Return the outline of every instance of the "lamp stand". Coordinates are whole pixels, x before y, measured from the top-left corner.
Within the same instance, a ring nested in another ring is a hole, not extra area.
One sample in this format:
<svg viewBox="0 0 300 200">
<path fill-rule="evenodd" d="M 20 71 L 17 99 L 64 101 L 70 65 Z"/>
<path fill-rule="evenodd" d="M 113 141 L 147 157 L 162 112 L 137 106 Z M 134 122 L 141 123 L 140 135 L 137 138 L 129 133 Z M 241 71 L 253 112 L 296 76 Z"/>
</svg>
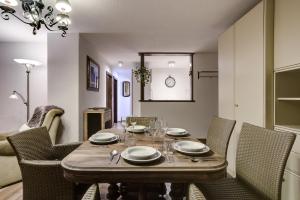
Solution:
<svg viewBox="0 0 300 200">
<path fill-rule="evenodd" d="M 30 105 L 30 99 L 29 90 L 29 86 L 30 80 L 29 82 L 30 76 L 30 70 L 27 69 L 26 71 L 27 81 L 27 99 L 25 103 L 24 104 L 26 105 L 27 113 L 27 123 L 29 119 Z"/>
</svg>

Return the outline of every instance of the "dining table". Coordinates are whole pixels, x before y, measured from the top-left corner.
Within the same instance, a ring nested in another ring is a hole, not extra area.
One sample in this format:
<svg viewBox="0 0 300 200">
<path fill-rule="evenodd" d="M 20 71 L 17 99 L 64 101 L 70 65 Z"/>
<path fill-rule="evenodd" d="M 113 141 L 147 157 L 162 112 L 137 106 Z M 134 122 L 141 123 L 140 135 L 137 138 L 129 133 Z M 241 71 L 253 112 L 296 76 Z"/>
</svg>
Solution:
<svg viewBox="0 0 300 200">
<path fill-rule="evenodd" d="M 153 162 L 145 164 L 138 164 L 129 162 L 122 158 L 119 153 L 125 150 L 129 145 L 123 140 L 128 133 L 120 128 L 114 128 L 102 130 L 99 132 L 109 132 L 118 135 L 121 139 L 115 143 L 103 145 L 94 144 L 89 141 L 86 141 L 62 160 L 61 164 L 64 172 L 64 177 L 68 180 L 75 183 L 85 183 L 89 184 L 100 183 L 109 183 L 108 193 L 107 197 L 110 199 L 116 199 L 121 195 L 117 183 L 138 183 L 141 187 L 139 196 L 141 200 L 145 197 L 143 189 L 143 184 L 171 183 L 171 190 L 169 194 L 173 199 L 182 199 L 184 191 L 182 186 L 191 183 L 215 180 L 226 177 L 226 172 L 227 162 L 224 157 L 210 150 L 209 152 L 195 157 L 183 154 L 176 151 L 171 155 L 162 153 L 161 158 Z M 190 135 L 186 137 L 173 137 L 165 135 L 156 137 L 147 135 L 143 133 L 141 133 L 130 136 L 135 138 L 135 145 L 142 146 L 148 146 L 153 147 L 162 152 L 162 145 L 166 139 L 174 140 L 174 142 L 183 140 L 198 141 L 196 138 Z M 115 149 L 118 153 L 115 159 L 111 160 L 111 153 Z"/>
</svg>

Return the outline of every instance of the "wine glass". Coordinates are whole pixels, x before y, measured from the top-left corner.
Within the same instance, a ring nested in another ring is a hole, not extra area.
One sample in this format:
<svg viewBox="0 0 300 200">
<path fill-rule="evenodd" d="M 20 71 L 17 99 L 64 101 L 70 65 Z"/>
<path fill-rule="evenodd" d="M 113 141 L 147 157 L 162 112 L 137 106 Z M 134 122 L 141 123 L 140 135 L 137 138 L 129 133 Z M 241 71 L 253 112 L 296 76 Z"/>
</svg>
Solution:
<svg viewBox="0 0 300 200">
<path fill-rule="evenodd" d="M 130 122 L 130 123 L 132 127 L 132 129 L 135 129 L 135 126 L 137 123 L 135 119 L 131 119 Z"/>
<path fill-rule="evenodd" d="M 124 133 L 126 133 L 126 129 L 128 125 L 126 119 L 127 118 L 122 118 L 121 116 L 121 124 L 124 130 Z"/>
</svg>

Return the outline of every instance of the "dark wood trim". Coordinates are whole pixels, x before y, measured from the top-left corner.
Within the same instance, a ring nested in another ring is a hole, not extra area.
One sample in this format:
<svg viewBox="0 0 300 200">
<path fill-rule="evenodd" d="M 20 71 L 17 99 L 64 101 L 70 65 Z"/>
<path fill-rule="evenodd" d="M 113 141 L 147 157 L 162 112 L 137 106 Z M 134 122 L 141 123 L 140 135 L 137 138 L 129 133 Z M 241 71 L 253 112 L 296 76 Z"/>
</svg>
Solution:
<svg viewBox="0 0 300 200">
<path fill-rule="evenodd" d="M 194 100 L 194 55 L 195 54 L 191 55 L 191 76 L 190 74 L 191 78 L 191 99 Z"/>
<path fill-rule="evenodd" d="M 151 100 L 145 100 L 144 97 L 144 85 L 141 83 L 144 81 L 141 81 L 140 86 L 140 102 L 195 102 L 194 97 L 194 59 L 193 57 L 195 53 L 187 52 L 140 52 L 139 54 L 141 58 L 141 67 L 144 67 L 145 65 L 145 56 L 160 55 L 166 55 L 181 56 L 185 56 L 189 55 L 191 58 L 191 100 Z"/>
<path fill-rule="evenodd" d="M 86 71 L 87 69 L 86 74 L 86 78 L 87 90 L 92 91 L 99 91 L 100 85 L 100 66 L 96 61 L 91 58 L 92 57 L 87 56 L 87 62 Z M 92 62 L 97 65 L 98 69 L 98 88 L 95 88 L 89 87 L 90 83 L 89 80 L 90 74 L 89 65 L 90 67 L 90 62 Z"/>
<path fill-rule="evenodd" d="M 141 102 L 197 102 L 194 100 L 138 100 Z"/>
<path fill-rule="evenodd" d="M 143 84 L 143 80 L 141 80 L 140 87 L 141 90 L 140 97 L 141 100 L 144 100 L 144 86 L 146 85 Z M 140 55 L 141 57 L 141 67 L 144 67 L 145 65 L 144 60 L 144 56 L 146 55 L 142 54 Z"/>
<path fill-rule="evenodd" d="M 114 75 L 113 78 L 113 91 L 114 89 L 113 96 L 113 105 L 114 119 L 114 123 L 117 123 L 118 121 L 118 80 Z"/>
<path fill-rule="evenodd" d="M 111 78 L 112 82 L 111 80 L 111 90 L 112 88 L 111 94 L 112 92 L 111 99 L 112 97 L 111 101 L 111 105 L 112 103 L 110 110 L 111 108 L 111 122 L 110 124 L 112 128 L 113 122 L 113 111 L 114 113 L 113 108 L 113 104 L 114 104 L 113 100 L 114 96 L 113 91 L 114 90 L 113 87 L 113 78 L 112 74 L 107 71 L 106 72 L 106 84 L 107 82 L 108 77 Z M 106 87 L 106 107 L 109 108 L 107 99 L 108 97 L 107 98 L 108 93 L 107 88 L 107 84 Z"/>
<path fill-rule="evenodd" d="M 174 55 L 182 56 L 189 55 L 193 55 L 196 53 L 190 52 L 139 52 L 140 57 L 142 55 L 146 56 L 157 55 L 173 55 L 176 56 Z"/>
</svg>

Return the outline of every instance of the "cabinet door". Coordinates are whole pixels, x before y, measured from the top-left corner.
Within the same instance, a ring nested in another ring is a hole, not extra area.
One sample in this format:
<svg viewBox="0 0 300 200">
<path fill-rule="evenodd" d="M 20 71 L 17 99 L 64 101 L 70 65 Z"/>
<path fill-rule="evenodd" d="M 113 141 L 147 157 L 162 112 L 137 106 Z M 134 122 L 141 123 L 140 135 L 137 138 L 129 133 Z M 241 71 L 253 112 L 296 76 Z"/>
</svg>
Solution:
<svg viewBox="0 0 300 200">
<path fill-rule="evenodd" d="M 275 0 L 275 26 L 274 38 L 275 42 L 274 47 L 274 52 L 275 70 L 281 67 L 292 66 L 290 65 L 300 64 L 300 53 L 299 49 L 300 43 L 300 36 L 299 38 L 300 28 L 299 22 L 300 16 L 300 0 Z"/>
<path fill-rule="evenodd" d="M 233 25 L 225 32 L 221 35 L 218 41 L 218 60 L 219 86 L 219 116 L 225 118 L 231 119 L 235 119 L 235 110 L 234 106 L 235 102 L 234 95 L 235 97 L 235 89 L 234 91 L 235 83 L 235 59 L 234 61 L 235 55 L 235 39 L 234 37 L 235 33 L 235 29 Z M 230 175 L 234 176 L 235 174 L 234 170 L 235 166 L 235 158 L 236 150 L 235 145 L 237 141 L 236 133 L 233 133 L 230 140 L 229 145 L 227 156 L 228 164 L 227 170 Z"/>
<path fill-rule="evenodd" d="M 234 61 L 235 54 L 234 47 L 234 25 L 221 35 L 218 41 L 218 68 L 219 78 L 218 82 L 219 94 L 219 116 L 225 118 L 231 119 L 235 119 L 234 100 L 234 81 L 235 77 L 234 76 L 235 72 Z"/>
<path fill-rule="evenodd" d="M 265 69 L 264 60 L 264 6 L 262 1 L 253 9 L 237 22 L 235 26 L 235 94 L 236 110 L 235 114 L 237 122 L 237 130 L 239 130 L 242 123 L 246 122 L 264 127 L 265 125 L 264 115 L 265 111 L 265 100 L 264 89 L 265 91 L 264 74 Z"/>
</svg>

